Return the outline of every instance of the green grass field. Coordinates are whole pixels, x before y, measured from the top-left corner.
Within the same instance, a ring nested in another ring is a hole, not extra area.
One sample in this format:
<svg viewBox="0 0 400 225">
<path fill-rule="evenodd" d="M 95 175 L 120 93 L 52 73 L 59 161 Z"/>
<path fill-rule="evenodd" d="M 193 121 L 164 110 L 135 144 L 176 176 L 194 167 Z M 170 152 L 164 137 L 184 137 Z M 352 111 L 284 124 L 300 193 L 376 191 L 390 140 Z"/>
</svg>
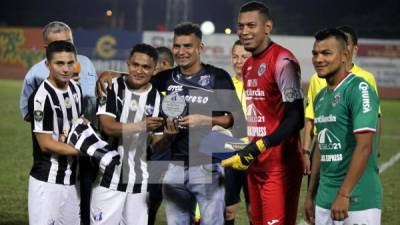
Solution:
<svg viewBox="0 0 400 225">
<path fill-rule="evenodd" d="M 22 121 L 19 111 L 19 98 L 22 81 L 0 80 L 0 100 L 1 104 L 0 113 L 0 151 L 1 155 L 0 160 L 0 225 L 23 225 L 28 224 L 27 207 L 27 196 L 28 176 L 32 161 L 31 136 L 29 124 Z M 386 162 L 392 157 L 400 152 L 400 101 L 382 101 L 383 121 L 383 127 L 380 148 L 381 157 L 379 158 L 381 164 Z M 396 225 L 400 224 L 400 192 L 396 192 L 400 186 L 400 160 L 382 173 L 381 177 L 384 190 L 384 205 L 382 219 L 382 224 L 387 225 Z M 236 224 L 248 224 L 244 209 L 243 203 L 236 219 Z M 299 208 L 298 220 L 302 220 L 302 207 L 305 191 L 305 184 L 306 179 L 304 179 L 302 193 Z M 163 210 L 160 211 L 157 224 L 162 225 L 166 224 Z"/>
</svg>

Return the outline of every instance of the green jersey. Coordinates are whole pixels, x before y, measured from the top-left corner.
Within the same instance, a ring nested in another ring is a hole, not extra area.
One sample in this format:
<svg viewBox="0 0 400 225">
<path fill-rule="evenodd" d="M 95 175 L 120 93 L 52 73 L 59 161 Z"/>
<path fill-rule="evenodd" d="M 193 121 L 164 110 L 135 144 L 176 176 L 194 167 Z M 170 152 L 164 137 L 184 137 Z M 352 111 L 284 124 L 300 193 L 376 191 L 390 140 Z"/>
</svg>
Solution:
<svg viewBox="0 0 400 225">
<path fill-rule="evenodd" d="M 356 146 L 355 134 L 361 132 L 376 132 L 378 120 L 378 115 L 379 101 L 376 92 L 364 79 L 353 74 L 350 74 L 339 83 L 335 89 L 329 89 L 326 87 L 319 92 L 315 99 L 314 105 L 315 115 L 314 122 L 317 129 L 317 138 L 321 154 L 320 163 L 320 176 L 319 185 L 316 198 L 316 204 L 323 208 L 330 209 L 349 169 L 351 160 Z M 377 162 L 377 139 L 375 135 L 372 153 L 370 155 L 367 166 L 362 176 L 350 194 L 350 211 L 355 211 L 373 208 L 381 208 L 382 204 L 382 193 Z"/>
</svg>

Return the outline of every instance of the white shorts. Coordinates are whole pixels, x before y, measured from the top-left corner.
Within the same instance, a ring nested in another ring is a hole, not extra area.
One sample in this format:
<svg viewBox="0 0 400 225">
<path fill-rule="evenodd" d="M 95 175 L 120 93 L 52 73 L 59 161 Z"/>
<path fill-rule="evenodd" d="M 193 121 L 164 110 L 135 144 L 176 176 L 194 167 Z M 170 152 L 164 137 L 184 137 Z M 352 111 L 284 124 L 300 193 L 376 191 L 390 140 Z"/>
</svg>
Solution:
<svg viewBox="0 0 400 225">
<path fill-rule="evenodd" d="M 95 186 L 92 191 L 91 204 L 90 220 L 92 225 L 117 225 L 121 224 L 138 225 L 147 225 L 148 221 L 148 206 L 146 201 L 147 193 L 130 193 L 117 191 L 106 188 L 99 186 Z"/>
<path fill-rule="evenodd" d="M 361 224 L 374 225 L 380 225 L 381 223 L 381 209 L 375 208 L 357 211 L 349 211 L 347 216 L 350 216 L 343 221 L 333 221 L 331 217 L 331 210 L 322 208 L 317 206 L 316 205 L 315 214 L 315 225 L 352 225 L 356 224 L 363 225 Z"/>
<path fill-rule="evenodd" d="M 29 225 L 45 225 L 49 224 L 60 225 L 80 225 L 80 209 L 79 205 L 80 203 L 78 191 L 76 185 L 70 185 L 54 184 L 37 180 L 31 176 L 29 177 L 28 200 Z"/>
</svg>

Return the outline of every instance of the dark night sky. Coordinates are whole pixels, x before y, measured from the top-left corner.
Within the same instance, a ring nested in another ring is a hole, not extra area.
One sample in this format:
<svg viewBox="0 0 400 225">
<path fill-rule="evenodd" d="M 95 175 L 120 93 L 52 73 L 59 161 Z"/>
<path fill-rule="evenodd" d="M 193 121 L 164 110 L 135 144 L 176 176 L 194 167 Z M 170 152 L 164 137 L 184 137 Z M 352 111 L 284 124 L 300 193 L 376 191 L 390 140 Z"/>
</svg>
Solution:
<svg viewBox="0 0 400 225">
<path fill-rule="evenodd" d="M 400 39 L 400 1 L 386 0 L 377 1 L 327 0 L 269 0 L 264 2 L 271 8 L 274 25 L 274 33 L 278 34 L 299 35 L 311 35 L 320 28 L 345 24 L 354 26 L 358 31 L 361 37 L 378 38 L 393 38 Z M 12 0 L 4 3 L 0 10 L 0 25 L 23 26 L 42 26 L 53 20 L 61 20 L 66 22 L 75 29 L 81 28 L 96 29 L 111 29 L 111 20 L 105 16 L 105 10 L 109 8 L 113 9 L 115 15 L 121 15 L 116 24 L 117 29 L 136 30 L 136 0 L 74 0 L 66 1 L 44 0 Z M 192 17 L 193 22 L 200 23 L 205 20 L 210 20 L 215 23 L 217 32 L 223 32 L 225 27 L 234 28 L 237 14 L 237 9 L 245 0 L 193 0 Z M 157 30 L 158 25 L 165 24 L 165 18 L 166 0 L 144 0 L 143 25 L 143 30 Z"/>
</svg>

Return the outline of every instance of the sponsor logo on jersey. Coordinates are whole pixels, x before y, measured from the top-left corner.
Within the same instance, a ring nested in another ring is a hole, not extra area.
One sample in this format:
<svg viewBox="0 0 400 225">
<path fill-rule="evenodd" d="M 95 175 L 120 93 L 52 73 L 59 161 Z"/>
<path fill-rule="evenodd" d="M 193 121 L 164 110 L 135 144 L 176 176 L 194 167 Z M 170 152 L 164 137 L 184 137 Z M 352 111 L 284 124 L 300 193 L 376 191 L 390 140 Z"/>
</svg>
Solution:
<svg viewBox="0 0 400 225">
<path fill-rule="evenodd" d="M 169 85 L 167 89 L 168 91 L 175 92 L 179 92 L 183 90 L 183 89 L 182 85 Z"/>
<path fill-rule="evenodd" d="M 256 79 L 249 79 L 247 82 L 247 86 L 250 87 L 257 87 L 258 85 L 258 80 Z"/>
<path fill-rule="evenodd" d="M 362 99 L 362 105 L 363 113 L 367 113 L 367 112 L 371 111 L 371 107 L 370 100 L 369 91 L 368 93 L 369 85 L 365 82 L 361 82 L 359 85 L 359 90 L 361 91 Z"/>
<path fill-rule="evenodd" d="M 263 63 L 259 66 L 258 71 L 258 76 L 262 76 L 264 73 L 267 67 L 268 66 L 264 63 Z"/>
<path fill-rule="evenodd" d="M 340 101 L 341 96 L 340 93 L 337 93 L 332 100 L 332 106 L 335 107 Z"/>
<path fill-rule="evenodd" d="M 198 84 L 204 87 L 208 85 L 210 82 L 210 75 L 205 75 L 201 76 L 198 82 Z"/>
<path fill-rule="evenodd" d="M 321 155 L 321 162 L 330 162 L 335 161 L 333 162 L 338 161 L 342 161 L 343 159 L 342 154 L 335 154 L 331 155 Z"/>
<path fill-rule="evenodd" d="M 208 97 L 198 96 L 185 95 L 184 97 L 185 97 L 186 102 L 190 103 L 190 102 L 192 103 L 205 104 L 207 103 L 209 99 Z"/>
<path fill-rule="evenodd" d="M 248 126 L 247 129 L 247 135 L 253 137 L 263 137 L 267 135 L 266 128 L 266 127 L 250 126 Z"/>
<path fill-rule="evenodd" d="M 318 133 L 318 137 L 319 146 L 321 150 L 338 150 L 342 148 L 340 140 L 333 132 L 326 128 L 325 128 Z"/>
<path fill-rule="evenodd" d="M 145 111 L 145 115 L 148 116 L 152 116 L 152 115 L 154 111 L 154 106 L 153 106 L 149 104 L 147 106 L 146 104 L 144 109 Z"/>
<path fill-rule="evenodd" d="M 254 104 L 249 104 L 246 109 L 247 113 L 247 121 L 253 123 L 261 123 L 265 122 L 265 118 L 262 114 L 256 107 Z"/>
<path fill-rule="evenodd" d="M 138 104 L 136 100 L 134 99 L 132 99 L 131 102 L 130 107 L 131 111 L 136 111 L 138 108 Z"/>
<path fill-rule="evenodd" d="M 41 107 L 42 104 L 43 103 L 38 100 L 34 101 L 37 102 Z"/>
<path fill-rule="evenodd" d="M 336 122 L 336 116 L 335 116 L 331 114 L 327 115 L 329 116 L 325 116 L 323 115 L 319 116 L 314 119 L 314 123 L 323 123 L 332 122 Z"/>
<path fill-rule="evenodd" d="M 280 220 L 274 219 L 273 220 L 267 221 L 267 223 L 268 225 L 272 225 L 280 222 L 278 221 Z"/>
<path fill-rule="evenodd" d="M 74 93 L 76 94 L 73 94 L 73 99 L 74 97 L 75 102 L 79 102 L 79 98 L 78 94 Z"/>
<path fill-rule="evenodd" d="M 66 97 L 64 101 L 66 108 L 71 108 L 72 106 L 72 105 L 71 101 L 69 97 Z"/>
<path fill-rule="evenodd" d="M 246 90 L 246 96 L 249 97 L 263 97 L 265 96 L 265 92 L 263 90 L 257 89 L 255 90 L 250 89 Z"/>
</svg>

